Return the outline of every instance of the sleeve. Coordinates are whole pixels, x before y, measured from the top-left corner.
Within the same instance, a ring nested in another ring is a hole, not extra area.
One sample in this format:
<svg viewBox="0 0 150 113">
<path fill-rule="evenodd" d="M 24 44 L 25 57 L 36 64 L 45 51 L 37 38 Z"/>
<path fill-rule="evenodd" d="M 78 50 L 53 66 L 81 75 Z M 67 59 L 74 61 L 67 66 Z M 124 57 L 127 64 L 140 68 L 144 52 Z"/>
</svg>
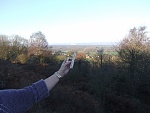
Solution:
<svg viewBox="0 0 150 113">
<path fill-rule="evenodd" d="M 18 89 L 17 91 L 17 89 L 3 90 L 0 91 L 1 104 L 5 105 L 5 106 L 11 110 L 16 113 L 23 113 L 27 111 L 33 104 L 40 101 L 45 98 L 49 96 L 49 92 L 44 81 L 45 80 L 41 80 L 35 83 L 30 86 L 26 87 L 22 89 Z"/>
</svg>

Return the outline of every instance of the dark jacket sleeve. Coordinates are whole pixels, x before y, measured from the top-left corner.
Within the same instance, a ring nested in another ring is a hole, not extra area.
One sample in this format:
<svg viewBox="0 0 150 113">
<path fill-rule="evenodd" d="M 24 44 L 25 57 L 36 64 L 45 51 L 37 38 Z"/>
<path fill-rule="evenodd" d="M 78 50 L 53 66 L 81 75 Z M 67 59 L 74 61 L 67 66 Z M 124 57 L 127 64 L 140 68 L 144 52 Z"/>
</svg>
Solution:
<svg viewBox="0 0 150 113">
<path fill-rule="evenodd" d="M 0 91 L 0 102 L 1 100 L 0 104 L 4 106 L 14 113 L 25 113 L 34 103 L 38 102 L 43 99 L 47 97 L 48 95 L 49 97 L 49 92 L 44 81 L 45 80 L 41 80 L 37 82 L 30 86 L 26 87 L 22 89 L 18 89 L 17 91 L 17 89 L 3 90 Z"/>
</svg>

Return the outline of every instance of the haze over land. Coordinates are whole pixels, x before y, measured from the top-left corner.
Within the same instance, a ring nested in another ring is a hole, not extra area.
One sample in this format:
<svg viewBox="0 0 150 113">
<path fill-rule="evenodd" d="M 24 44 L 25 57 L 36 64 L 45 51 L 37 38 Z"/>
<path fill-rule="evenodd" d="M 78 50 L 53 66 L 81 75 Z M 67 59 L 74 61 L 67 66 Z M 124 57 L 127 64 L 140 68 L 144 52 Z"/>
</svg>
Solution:
<svg viewBox="0 0 150 113">
<path fill-rule="evenodd" d="M 85 42 L 83 43 L 50 43 L 50 45 L 115 45 L 115 43 L 109 42 L 92 42 L 94 43 L 90 42 Z"/>
</svg>

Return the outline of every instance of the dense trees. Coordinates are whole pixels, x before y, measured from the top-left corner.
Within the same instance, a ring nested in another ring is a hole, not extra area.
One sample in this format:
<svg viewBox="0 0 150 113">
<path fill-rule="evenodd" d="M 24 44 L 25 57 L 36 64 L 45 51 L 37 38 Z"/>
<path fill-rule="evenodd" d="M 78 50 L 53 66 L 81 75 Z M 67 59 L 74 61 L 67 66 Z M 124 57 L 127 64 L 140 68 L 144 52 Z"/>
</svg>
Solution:
<svg viewBox="0 0 150 113">
<path fill-rule="evenodd" d="M 28 42 L 27 40 L 22 37 L 18 36 L 19 35 L 8 36 L 4 35 L 0 35 L 0 54 L 1 52 L 0 58 L 3 59 L 12 60 L 10 61 L 16 60 L 17 56 L 21 54 L 25 54 L 25 55 L 27 54 Z"/>
<path fill-rule="evenodd" d="M 150 39 L 147 35 L 146 27 L 142 26 L 144 27 L 135 28 L 131 29 L 127 35 L 125 37 L 117 46 L 117 50 L 119 61 L 118 63 L 117 63 L 119 67 L 120 73 L 117 73 L 116 82 L 115 81 L 116 86 L 115 86 L 119 95 L 121 93 L 128 95 L 133 96 L 146 103 L 148 103 L 150 94 L 150 75 Z M 126 91 L 120 90 L 122 89 L 127 89 Z"/>
<path fill-rule="evenodd" d="M 48 45 L 48 43 L 46 39 L 44 34 L 40 31 L 35 33 L 34 33 L 30 36 L 30 40 L 29 41 L 26 39 L 18 35 L 7 36 L 5 35 L 0 35 L 0 58 L 2 59 L 9 60 L 13 62 L 16 62 L 25 63 L 33 56 L 37 58 L 39 58 L 39 62 L 44 62 L 45 58 L 44 56 L 49 57 L 50 53 L 51 55 L 51 50 L 49 50 Z M 33 59 L 35 59 L 34 57 Z"/>
<path fill-rule="evenodd" d="M 147 35 L 146 27 L 144 26 L 142 27 L 130 29 L 129 33 L 128 33 L 122 41 L 117 45 L 117 49 L 118 57 L 120 58 L 121 62 L 120 64 L 122 64 L 122 68 L 127 71 L 127 74 L 131 77 L 130 79 L 134 85 L 137 85 L 137 81 L 139 82 L 145 75 L 146 77 L 148 72 L 149 74 L 150 66 L 150 44 L 150 40 L 148 36 Z"/>
<path fill-rule="evenodd" d="M 128 35 L 122 40 L 118 46 L 117 50 L 118 54 L 121 59 L 121 60 L 124 64 L 124 66 L 127 66 L 128 71 L 132 77 L 137 76 L 135 75 L 139 72 L 143 72 L 142 73 L 146 71 L 146 70 L 150 65 L 150 58 L 149 60 L 150 52 L 150 41 L 149 37 L 147 37 L 146 27 L 142 26 L 144 27 L 134 28 L 130 30 Z"/>
</svg>

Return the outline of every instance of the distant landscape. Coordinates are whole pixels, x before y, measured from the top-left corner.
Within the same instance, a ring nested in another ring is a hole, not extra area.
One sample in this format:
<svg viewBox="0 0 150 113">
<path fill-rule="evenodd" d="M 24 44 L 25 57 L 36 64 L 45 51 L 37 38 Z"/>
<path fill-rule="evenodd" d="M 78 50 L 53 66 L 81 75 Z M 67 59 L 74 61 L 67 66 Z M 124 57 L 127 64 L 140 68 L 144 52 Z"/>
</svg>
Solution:
<svg viewBox="0 0 150 113">
<path fill-rule="evenodd" d="M 111 42 L 91 42 L 79 43 L 75 43 L 71 42 L 73 43 L 53 43 L 51 44 L 50 42 L 50 45 L 115 45 L 116 41 L 115 43 Z"/>
<path fill-rule="evenodd" d="M 22 88 L 31 84 L 41 79 L 45 79 L 57 71 L 64 60 L 75 52 L 77 53 L 74 66 L 66 76 L 62 78 L 58 84 L 54 87 L 50 93 L 50 96 L 39 103 L 35 104 L 32 108 L 29 109 L 27 113 L 150 113 L 150 41 L 146 34 L 147 33 L 145 27 L 135 28 L 131 29 L 128 35 L 121 41 L 114 45 L 112 44 L 104 44 L 96 43 L 84 44 L 56 45 L 49 45 L 45 37 L 42 32 L 37 32 L 32 34 L 29 41 L 18 35 L 9 36 L 5 35 L 0 35 L 0 89 L 15 89 Z"/>
<path fill-rule="evenodd" d="M 115 50 L 115 45 L 107 45 L 103 44 L 105 45 L 95 44 L 96 45 L 93 44 L 89 45 L 91 44 L 83 43 L 85 44 L 81 44 L 69 45 L 51 45 L 52 50 L 55 51 L 59 51 L 59 50 L 67 52 L 72 51 L 72 52 L 76 52 L 91 53 L 91 52 L 94 53 L 94 51 L 96 55 L 97 51 L 97 50 L 102 49 L 106 50 L 104 51 L 107 52 L 105 51 L 110 51 L 110 52 Z"/>
</svg>

